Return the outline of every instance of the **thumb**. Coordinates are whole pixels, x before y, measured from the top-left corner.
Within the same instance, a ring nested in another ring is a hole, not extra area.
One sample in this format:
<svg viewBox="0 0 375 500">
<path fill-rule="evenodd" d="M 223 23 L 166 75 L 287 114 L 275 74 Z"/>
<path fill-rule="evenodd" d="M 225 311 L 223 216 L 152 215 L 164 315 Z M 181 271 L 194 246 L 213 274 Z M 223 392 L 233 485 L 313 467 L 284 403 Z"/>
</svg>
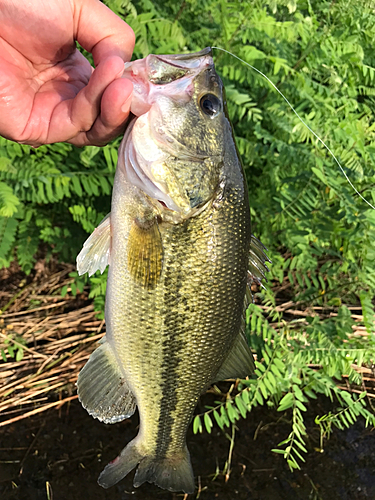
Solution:
<svg viewBox="0 0 375 500">
<path fill-rule="evenodd" d="M 93 54 L 95 66 L 112 55 L 121 57 L 123 61 L 129 61 L 133 52 L 135 41 L 135 36 L 133 31 L 130 26 L 114 13 L 99 0 L 77 0 L 74 14 L 75 38 L 83 48 Z"/>
</svg>

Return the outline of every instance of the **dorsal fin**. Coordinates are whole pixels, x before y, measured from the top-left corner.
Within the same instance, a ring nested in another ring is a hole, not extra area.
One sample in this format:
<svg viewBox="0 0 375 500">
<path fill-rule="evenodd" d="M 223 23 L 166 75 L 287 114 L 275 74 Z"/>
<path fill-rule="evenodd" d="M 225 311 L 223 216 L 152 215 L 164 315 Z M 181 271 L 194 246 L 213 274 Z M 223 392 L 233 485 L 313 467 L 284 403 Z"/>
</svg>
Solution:
<svg viewBox="0 0 375 500">
<path fill-rule="evenodd" d="M 251 235 L 251 242 L 249 256 L 248 279 L 249 288 L 253 282 L 254 283 L 264 288 L 262 282 L 263 278 L 266 282 L 267 280 L 265 274 L 269 269 L 266 263 L 267 262 L 271 263 L 271 261 L 266 254 L 267 249 L 255 236 Z"/>
</svg>

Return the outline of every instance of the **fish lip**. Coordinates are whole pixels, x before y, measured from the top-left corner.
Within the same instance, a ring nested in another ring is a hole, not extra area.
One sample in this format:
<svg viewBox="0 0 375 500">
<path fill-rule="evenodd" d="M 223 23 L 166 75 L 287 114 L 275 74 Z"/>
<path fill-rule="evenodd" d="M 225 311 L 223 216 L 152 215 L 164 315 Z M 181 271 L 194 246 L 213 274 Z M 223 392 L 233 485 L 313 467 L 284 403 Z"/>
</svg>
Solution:
<svg viewBox="0 0 375 500">
<path fill-rule="evenodd" d="M 172 67 L 181 69 L 186 71 L 186 76 L 194 74 L 199 71 L 204 67 L 213 69 L 214 65 L 211 47 L 207 47 L 201 51 L 194 53 L 179 54 L 163 55 L 158 55 L 154 54 L 147 56 L 146 60 L 150 57 L 154 58 L 159 61 Z"/>
<path fill-rule="evenodd" d="M 206 56 L 213 56 L 211 47 L 206 47 L 200 51 L 193 53 L 178 54 L 164 55 L 155 55 L 155 57 L 164 62 L 171 64 L 170 62 L 171 60 L 176 61 L 184 61 L 196 58 L 200 58 Z"/>
</svg>

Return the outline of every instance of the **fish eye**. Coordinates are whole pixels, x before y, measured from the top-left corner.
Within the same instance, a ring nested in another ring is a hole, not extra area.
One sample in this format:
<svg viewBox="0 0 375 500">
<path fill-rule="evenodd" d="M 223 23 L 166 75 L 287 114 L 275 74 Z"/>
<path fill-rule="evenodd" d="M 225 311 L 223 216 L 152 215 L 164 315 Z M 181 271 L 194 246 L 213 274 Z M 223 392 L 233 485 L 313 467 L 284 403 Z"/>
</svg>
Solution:
<svg viewBox="0 0 375 500">
<path fill-rule="evenodd" d="M 217 115 L 221 110 L 221 103 L 219 99 L 213 94 L 205 94 L 200 100 L 200 106 L 203 112 L 207 115 L 211 117 L 213 117 Z"/>
</svg>

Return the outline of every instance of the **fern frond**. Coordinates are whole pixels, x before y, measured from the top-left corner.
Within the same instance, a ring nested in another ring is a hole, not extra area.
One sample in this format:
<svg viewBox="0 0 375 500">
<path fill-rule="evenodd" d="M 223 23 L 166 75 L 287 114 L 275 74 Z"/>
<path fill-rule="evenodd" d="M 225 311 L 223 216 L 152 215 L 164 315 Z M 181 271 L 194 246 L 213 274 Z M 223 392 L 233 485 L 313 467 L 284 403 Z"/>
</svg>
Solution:
<svg viewBox="0 0 375 500">
<path fill-rule="evenodd" d="M 14 193 L 12 188 L 3 182 L 0 182 L 0 217 L 11 217 L 15 214 L 20 203 L 20 201 Z"/>
<path fill-rule="evenodd" d="M 368 333 L 374 335 L 375 333 L 375 311 L 374 306 L 372 302 L 372 297 L 369 292 L 363 291 L 359 294 L 362 307 L 364 324 Z"/>
<path fill-rule="evenodd" d="M 10 217 L 4 217 L 0 216 L 0 267 L 6 267 L 8 264 L 10 255 L 16 235 L 18 224 L 17 219 Z"/>
</svg>

